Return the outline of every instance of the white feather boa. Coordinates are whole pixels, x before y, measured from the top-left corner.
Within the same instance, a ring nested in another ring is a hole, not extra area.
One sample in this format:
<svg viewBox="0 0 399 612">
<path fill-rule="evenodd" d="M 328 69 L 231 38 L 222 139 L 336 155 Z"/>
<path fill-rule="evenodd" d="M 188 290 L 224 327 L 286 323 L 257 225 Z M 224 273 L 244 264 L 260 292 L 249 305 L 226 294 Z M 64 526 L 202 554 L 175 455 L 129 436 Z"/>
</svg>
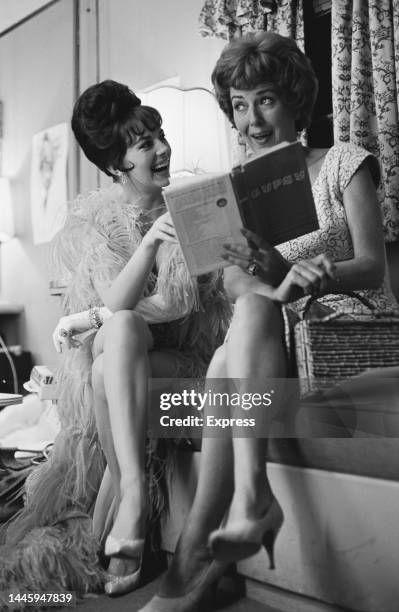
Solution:
<svg viewBox="0 0 399 612">
<path fill-rule="evenodd" d="M 7 529 L 6 543 L 0 552 L 0 591 L 8 589 L 12 585 L 32 591 L 75 590 L 79 595 L 102 587 L 103 572 L 98 555 L 100 546 L 93 534 L 91 517 L 105 467 L 105 462 L 99 443 L 94 418 L 90 380 L 91 374 L 91 336 L 80 349 L 65 352 L 57 377 L 59 386 L 58 409 L 62 427 L 54 446 L 49 461 L 39 466 L 28 480 L 26 506 Z M 77 312 L 102 303 L 93 285 L 93 278 L 111 281 L 122 270 L 141 241 L 146 221 L 139 207 L 125 203 L 120 185 L 96 191 L 85 197 L 80 196 L 72 204 L 64 227 L 54 241 L 54 255 L 57 277 L 68 280 L 64 301 L 65 313 Z M 160 247 L 157 259 L 158 273 L 150 275 L 145 295 L 160 294 L 169 307 L 175 305 L 178 312 L 182 305 L 192 305 L 192 312 L 186 317 L 167 324 L 167 337 L 184 354 L 183 370 L 176 372 L 176 376 L 196 377 L 203 376 L 213 352 L 223 342 L 231 314 L 230 304 L 224 294 L 221 274 L 207 275 L 194 280 L 189 276 L 179 248 L 165 243 Z M 150 448 L 147 468 L 153 491 L 153 515 L 158 517 L 164 506 L 164 499 L 160 491 L 160 460 Z"/>
</svg>

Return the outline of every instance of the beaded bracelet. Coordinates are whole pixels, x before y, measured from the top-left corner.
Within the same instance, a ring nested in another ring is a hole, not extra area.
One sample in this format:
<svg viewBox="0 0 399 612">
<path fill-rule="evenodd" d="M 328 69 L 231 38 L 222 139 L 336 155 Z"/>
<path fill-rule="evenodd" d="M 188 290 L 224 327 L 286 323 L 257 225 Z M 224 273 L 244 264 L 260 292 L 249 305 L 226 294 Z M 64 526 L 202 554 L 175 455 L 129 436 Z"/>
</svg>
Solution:
<svg viewBox="0 0 399 612">
<path fill-rule="evenodd" d="M 103 320 L 100 314 L 99 309 L 98 307 L 94 307 L 89 309 L 89 317 L 90 327 L 95 329 L 99 329 L 103 324 Z"/>
</svg>

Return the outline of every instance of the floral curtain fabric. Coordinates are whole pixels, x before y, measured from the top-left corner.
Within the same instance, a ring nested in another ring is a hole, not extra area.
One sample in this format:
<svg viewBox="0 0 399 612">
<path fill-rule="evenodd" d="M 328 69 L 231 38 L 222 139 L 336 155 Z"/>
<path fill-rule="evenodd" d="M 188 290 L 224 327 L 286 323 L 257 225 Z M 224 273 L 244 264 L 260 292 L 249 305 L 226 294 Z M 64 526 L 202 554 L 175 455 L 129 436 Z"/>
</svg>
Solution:
<svg viewBox="0 0 399 612">
<path fill-rule="evenodd" d="M 267 29 L 294 38 L 303 49 L 304 47 L 304 36 L 302 0 L 277 0 L 273 3 L 265 2 L 261 0 L 206 0 L 200 14 L 199 20 L 200 26 L 199 30 L 201 35 L 219 37 L 228 40 L 242 35 L 248 32 Z"/>
<path fill-rule="evenodd" d="M 380 162 L 382 176 L 379 194 L 383 215 L 386 240 L 391 241 L 399 240 L 399 29 L 399 2 L 388 0 L 335 0 L 332 4 L 332 68 L 334 133 L 335 141 L 351 142 L 360 145 L 376 155 Z"/>
<path fill-rule="evenodd" d="M 218 37 L 228 40 L 236 36 L 240 36 L 248 32 L 264 29 L 265 13 L 258 0 L 206 0 L 199 16 L 200 30 L 200 35 Z"/>
<path fill-rule="evenodd" d="M 267 21 L 267 29 L 278 33 L 285 36 L 293 38 L 301 49 L 304 50 L 304 29 L 303 6 L 303 0 L 280 0 L 277 4 L 277 10 L 269 15 Z"/>
</svg>

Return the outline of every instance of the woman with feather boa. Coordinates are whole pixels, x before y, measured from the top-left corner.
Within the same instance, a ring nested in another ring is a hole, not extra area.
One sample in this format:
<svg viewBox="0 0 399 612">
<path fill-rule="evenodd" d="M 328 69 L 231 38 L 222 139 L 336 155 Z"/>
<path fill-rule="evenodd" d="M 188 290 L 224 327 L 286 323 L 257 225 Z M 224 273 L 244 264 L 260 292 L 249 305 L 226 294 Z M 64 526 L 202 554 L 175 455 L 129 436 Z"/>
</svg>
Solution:
<svg viewBox="0 0 399 612">
<path fill-rule="evenodd" d="M 164 205 L 161 191 L 169 182 L 170 148 L 161 127 L 162 119 L 155 109 L 143 106 L 127 86 L 108 80 L 89 88 L 77 100 L 72 117 L 72 129 L 86 157 L 115 181 L 112 186 L 77 198 L 72 204 L 64 228 L 55 239 L 54 252 L 59 274 L 68 280 L 64 298 L 65 314 L 55 332 L 54 339 L 57 349 L 73 346 L 73 350 L 62 350 L 62 362 L 57 378 L 59 392 L 58 407 L 62 426 L 48 461 L 36 468 L 26 483 L 26 502 L 24 508 L 8 526 L 4 543 L 1 548 L 0 590 L 55 591 L 75 591 L 80 594 L 103 588 L 110 595 L 122 594 L 139 586 L 144 543 L 151 526 L 163 508 L 159 453 L 146 442 L 147 378 L 202 377 L 215 350 L 223 341 L 230 317 L 230 308 L 219 274 L 191 279 L 183 260 L 172 223 Z M 106 574 L 101 563 L 101 552 L 110 561 Z M 78 343 L 73 337 L 78 332 L 85 332 Z"/>
</svg>

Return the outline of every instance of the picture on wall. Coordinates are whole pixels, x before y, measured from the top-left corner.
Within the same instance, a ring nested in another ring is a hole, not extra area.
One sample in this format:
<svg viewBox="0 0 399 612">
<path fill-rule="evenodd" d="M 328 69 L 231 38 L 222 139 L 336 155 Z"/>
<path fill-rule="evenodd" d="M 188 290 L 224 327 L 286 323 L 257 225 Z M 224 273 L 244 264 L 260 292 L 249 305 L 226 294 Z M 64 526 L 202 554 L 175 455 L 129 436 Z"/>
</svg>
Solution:
<svg viewBox="0 0 399 612">
<path fill-rule="evenodd" d="M 49 242 L 63 225 L 66 213 L 67 199 L 67 165 L 68 143 L 68 123 L 61 123 L 34 135 L 32 141 L 31 194 L 31 205 L 33 240 L 35 244 Z"/>
</svg>

